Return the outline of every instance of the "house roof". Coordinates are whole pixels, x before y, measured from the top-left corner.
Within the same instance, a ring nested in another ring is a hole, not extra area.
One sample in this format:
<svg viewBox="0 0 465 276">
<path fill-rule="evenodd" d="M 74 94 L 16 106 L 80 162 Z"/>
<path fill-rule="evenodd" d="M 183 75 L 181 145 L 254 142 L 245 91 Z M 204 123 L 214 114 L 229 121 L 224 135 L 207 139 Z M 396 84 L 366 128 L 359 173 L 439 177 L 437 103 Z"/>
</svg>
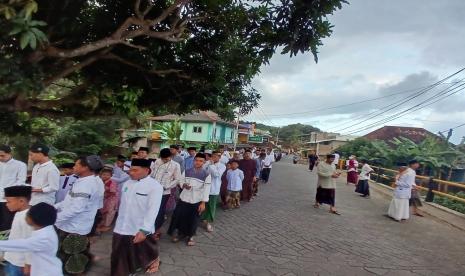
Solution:
<svg viewBox="0 0 465 276">
<path fill-rule="evenodd" d="M 236 125 L 232 122 L 224 120 L 216 113 L 211 111 L 196 111 L 198 112 L 194 112 L 187 114 L 182 115 L 172 114 L 161 116 L 150 117 L 149 120 L 154 121 L 172 121 L 176 119 L 179 119 L 180 121 L 189 122 L 215 122 L 224 124 L 232 126 Z"/>
<path fill-rule="evenodd" d="M 423 128 L 411 127 L 389 126 L 385 126 L 363 136 L 365 138 L 371 140 L 382 140 L 388 142 L 395 138 L 404 137 L 409 139 L 416 143 L 420 143 L 429 136 L 435 137 L 439 137 L 427 130 Z"/>
</svg>

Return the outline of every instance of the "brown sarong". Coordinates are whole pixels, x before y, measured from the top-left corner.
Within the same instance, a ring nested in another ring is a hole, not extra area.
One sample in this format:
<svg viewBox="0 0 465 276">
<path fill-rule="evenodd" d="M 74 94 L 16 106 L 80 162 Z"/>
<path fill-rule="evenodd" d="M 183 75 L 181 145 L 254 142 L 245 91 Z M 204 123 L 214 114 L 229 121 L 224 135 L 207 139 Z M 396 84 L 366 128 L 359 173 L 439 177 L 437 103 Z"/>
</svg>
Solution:
<svg viewBox="0 0 465 276">
<path fill-rule="evenodd" d="M 145 272 L 149 265 L 158 258 L 158 246 L 156 241 L 153 237 L 153 235 L 148 235 L 144 241 L 136 244 L 133 243 L 134 236 L 128 235 L 121 235 L 113 232 L 111 260 L 111 276 L 128 276 L 129 274 L 133 274 L 137 272 Z"/>
</svg>

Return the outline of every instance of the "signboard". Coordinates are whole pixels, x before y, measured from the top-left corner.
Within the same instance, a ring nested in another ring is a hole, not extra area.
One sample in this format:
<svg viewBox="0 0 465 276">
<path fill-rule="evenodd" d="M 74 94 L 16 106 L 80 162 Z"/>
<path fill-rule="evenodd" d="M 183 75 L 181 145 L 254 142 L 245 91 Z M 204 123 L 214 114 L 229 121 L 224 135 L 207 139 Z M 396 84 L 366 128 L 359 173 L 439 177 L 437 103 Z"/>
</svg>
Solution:
<svg viewBox="0 0 465 276">
<path fill-rule="evenodd" d="M 249 136 L 248 138 L 248 142 L 257 143 L 262 143 L 263 141 L 263 136 Z"/>
<path fill-rule="evenodd" d="M 263 137 L 263 143 L 268 143 L 269 141 L 269 137 Z"/>
</svg>

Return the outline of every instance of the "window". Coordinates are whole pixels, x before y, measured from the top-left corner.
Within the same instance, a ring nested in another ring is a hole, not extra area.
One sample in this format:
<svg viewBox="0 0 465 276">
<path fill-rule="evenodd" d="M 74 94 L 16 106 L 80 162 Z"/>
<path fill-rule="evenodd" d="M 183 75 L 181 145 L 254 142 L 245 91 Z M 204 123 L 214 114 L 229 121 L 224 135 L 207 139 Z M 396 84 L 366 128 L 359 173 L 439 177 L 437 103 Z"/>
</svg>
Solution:
<svg viewBox="0 0 465 276">
<path fill-rule="evenodd" d="M 200 126 L 194 126 L 193 129 L 193 133 L 202 133 L 202 127 Z"/>
<path fill-rule="evenodd" d="M 234 131 L 231 131 L 230 139 L 233 140 L 234 138 Z"/>
</svg>

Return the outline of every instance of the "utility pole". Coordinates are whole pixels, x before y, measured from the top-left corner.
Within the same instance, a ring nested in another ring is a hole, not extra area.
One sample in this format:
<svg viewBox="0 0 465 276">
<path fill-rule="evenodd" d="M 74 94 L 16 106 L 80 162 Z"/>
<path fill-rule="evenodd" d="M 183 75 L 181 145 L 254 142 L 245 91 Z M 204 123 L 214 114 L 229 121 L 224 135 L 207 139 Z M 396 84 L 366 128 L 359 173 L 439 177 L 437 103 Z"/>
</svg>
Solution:
<svg viewBox="0 0 465 276">
<path fill-rule="evenodd" d="M 238 134 L 239 122 L 240 116 L 239 112 L 235 113 L 237 114 L 237 118 L 236 125 L 235 134 L 234 147 L 233 151 L 235 152 L 236 150 L 238 139 Z"/>
</svg>

